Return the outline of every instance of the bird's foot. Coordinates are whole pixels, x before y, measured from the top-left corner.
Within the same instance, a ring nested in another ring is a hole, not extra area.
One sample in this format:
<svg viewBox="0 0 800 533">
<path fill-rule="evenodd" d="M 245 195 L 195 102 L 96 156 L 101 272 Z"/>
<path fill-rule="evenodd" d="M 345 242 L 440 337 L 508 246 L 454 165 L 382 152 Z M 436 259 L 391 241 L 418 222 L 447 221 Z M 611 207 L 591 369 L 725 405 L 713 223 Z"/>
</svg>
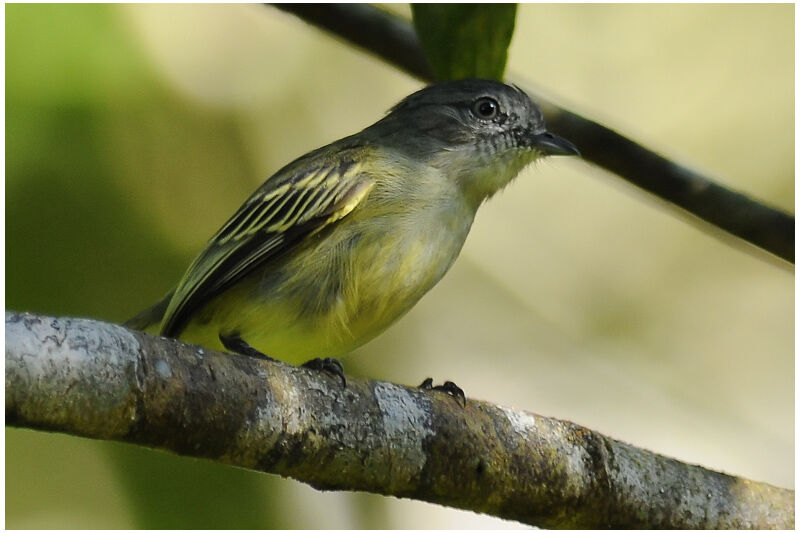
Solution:
<svg viewBox="0 0 800 533">
<path fill-rule="evenodd" d="M 451 381 L 446 381 L 441 385 L 433 386 L 433 380 L 429 377 L 424 380 L 419 386 L 418 388 L 425 391 L 441 391 L 453 397 L 462 407 L 466 407 L 466 398 L 463 390 Z"/>
<path fill-rule="evenodd" d="M 231 352 L 255 358 L 273 361 L 278 361 L 254 348 L 245 341 L 238 334 L 234 333 L 226 335 L 220 334 L 219 338 L 224 347 Z M 335 376 L 341 380 L 343 388 L 347 386 L 342 363 L 335 358 L 315 358 L 301 365 L 303 367 L 326 372 Z"/>
<path fill-rule="evenodd" d="M 343 366 L 341 362 L 334 358 L 316 358 L 308 361 L 300 366 L 302 367 L 316 370 L 323 371 L 337 377 L 341 380 L 343 388 L 346 388 L 346 379 L 344 373 Z"/>
<path fill-rule="evenodd" d="M 226 335 L 220 334 L 219 338 L 224 347 L 231 352 L 251 357 L 273 361 L 275 361 L 275 359 L 255 349 L 245 341 L 236 333 Z"/>
</svg>

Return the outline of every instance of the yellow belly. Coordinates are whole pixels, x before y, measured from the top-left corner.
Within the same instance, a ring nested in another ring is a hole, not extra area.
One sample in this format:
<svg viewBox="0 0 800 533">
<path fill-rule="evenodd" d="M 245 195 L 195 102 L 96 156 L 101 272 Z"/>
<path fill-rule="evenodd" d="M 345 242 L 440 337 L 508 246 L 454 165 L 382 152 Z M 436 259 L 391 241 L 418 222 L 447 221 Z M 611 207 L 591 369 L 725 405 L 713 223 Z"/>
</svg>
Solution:
<svg viewBox="0 0 800 533">
<path fill-rule="evenodd" d="M 183 340 L 217 349 L 223 349 L 218 336 L 236 333 L 246 342 L 266 355 L 295 364 L 317 357 L 337 357 L 347 353 L 375 337 L 408 311 L 448 270 L 463 245 L 472 218 L 461 216 L 458 225 L 438 224 L 422 225 L 415 221 L 414 232 L 397 225 L 403 222 L 388 220 L 381 230 L 372 219 L 369 226 L 357 221 L 337 227 L 336 231 L 310 242 L 282 261 L 265 270 L 254 272 L 205 305 L 195 313 L 179 337 Z"/>
</svg>

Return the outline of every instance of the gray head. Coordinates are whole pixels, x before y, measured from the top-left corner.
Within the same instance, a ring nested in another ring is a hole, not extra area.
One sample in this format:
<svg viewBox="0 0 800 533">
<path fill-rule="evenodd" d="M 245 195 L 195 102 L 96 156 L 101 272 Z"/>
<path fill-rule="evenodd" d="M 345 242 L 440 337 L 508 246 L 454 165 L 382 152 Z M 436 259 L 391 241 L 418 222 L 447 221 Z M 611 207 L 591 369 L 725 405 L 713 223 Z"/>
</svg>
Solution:
<svg viewBox="0 0 800 533">
<path fill-rule="evenodd" d="M 577 155 L 579 150 L 571 143 L 546 131 L 542 112 L 521 89 L 495 81 L 475 79 L 467 79 L 434 84 L 414 93 L 397 104 L 385 118 L 368 129 L 372 135 L 379 135 L 385 144 L 391 145 L 402 152 L 427 161 L 460 181 L 467 190 L 481 201 L 503 187 L 526 165 L 539 157 L 547 155 Z"/>
<path fill-rule="evenodd" d="M 434 84 L 415 92 L 396 105 L 381 123 L 400 121 L 405 131 L 413 130 L 415 135 L 432 138 L 451 148 L 464 144 L 481 144 L 488 141 L 487 149 L 498 151 L 511 148 L 531 148 L 540 151 L 542 155 L 575 155 L 579 153 L 572 144 L 547 132 L 542 112 L 520 88 L 495 81 L 476 79 L 465 79 Z"/>
</svg>

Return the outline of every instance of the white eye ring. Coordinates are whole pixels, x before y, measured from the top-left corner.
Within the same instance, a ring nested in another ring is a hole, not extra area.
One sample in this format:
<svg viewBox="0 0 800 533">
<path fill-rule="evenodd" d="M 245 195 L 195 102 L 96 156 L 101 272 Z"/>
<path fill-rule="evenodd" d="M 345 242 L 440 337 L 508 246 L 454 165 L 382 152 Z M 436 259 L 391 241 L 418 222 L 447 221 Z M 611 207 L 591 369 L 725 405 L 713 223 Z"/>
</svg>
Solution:
<svg viewBox="0 0 800 533">
<path fill-rule="evenodd" d="M 482 119 L 492 119 L 497 116 L 499 109 L 499 104 L 495 99 L 488 97 L 482 97 L 475 101 L 472 106 L 472 111 L 474 115 Z"/>
</svg>

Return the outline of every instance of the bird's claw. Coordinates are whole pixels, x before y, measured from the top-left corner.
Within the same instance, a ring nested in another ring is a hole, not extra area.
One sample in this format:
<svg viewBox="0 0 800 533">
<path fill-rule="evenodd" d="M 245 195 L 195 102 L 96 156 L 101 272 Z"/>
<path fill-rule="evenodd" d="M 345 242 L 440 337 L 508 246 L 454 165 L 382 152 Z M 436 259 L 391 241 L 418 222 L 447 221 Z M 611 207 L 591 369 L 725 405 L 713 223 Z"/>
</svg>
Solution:
<svg viewBox="0 0 800 533">
<path fill-rule="evenodd" d="M 444 392 L 454 398 L 462 407 L 466 407 L 466 398 L 463 390 L 451 381 L 446 381 L 441 385 L 434 386 L 432 378 L 427 378 L 420 384 L 418 388 L 427 391 L 432 390 Z"/>
<path fill-rule="evenodd" d="M 302 367 L 326 372 L 337 377 L 341 380 L 343 388 L 346 388 L 346 380 L 342 363 L 334 358 L 325 357 L 327 358 L 316 358 L 308 361 L 300 366 Z"/>
</svg>

